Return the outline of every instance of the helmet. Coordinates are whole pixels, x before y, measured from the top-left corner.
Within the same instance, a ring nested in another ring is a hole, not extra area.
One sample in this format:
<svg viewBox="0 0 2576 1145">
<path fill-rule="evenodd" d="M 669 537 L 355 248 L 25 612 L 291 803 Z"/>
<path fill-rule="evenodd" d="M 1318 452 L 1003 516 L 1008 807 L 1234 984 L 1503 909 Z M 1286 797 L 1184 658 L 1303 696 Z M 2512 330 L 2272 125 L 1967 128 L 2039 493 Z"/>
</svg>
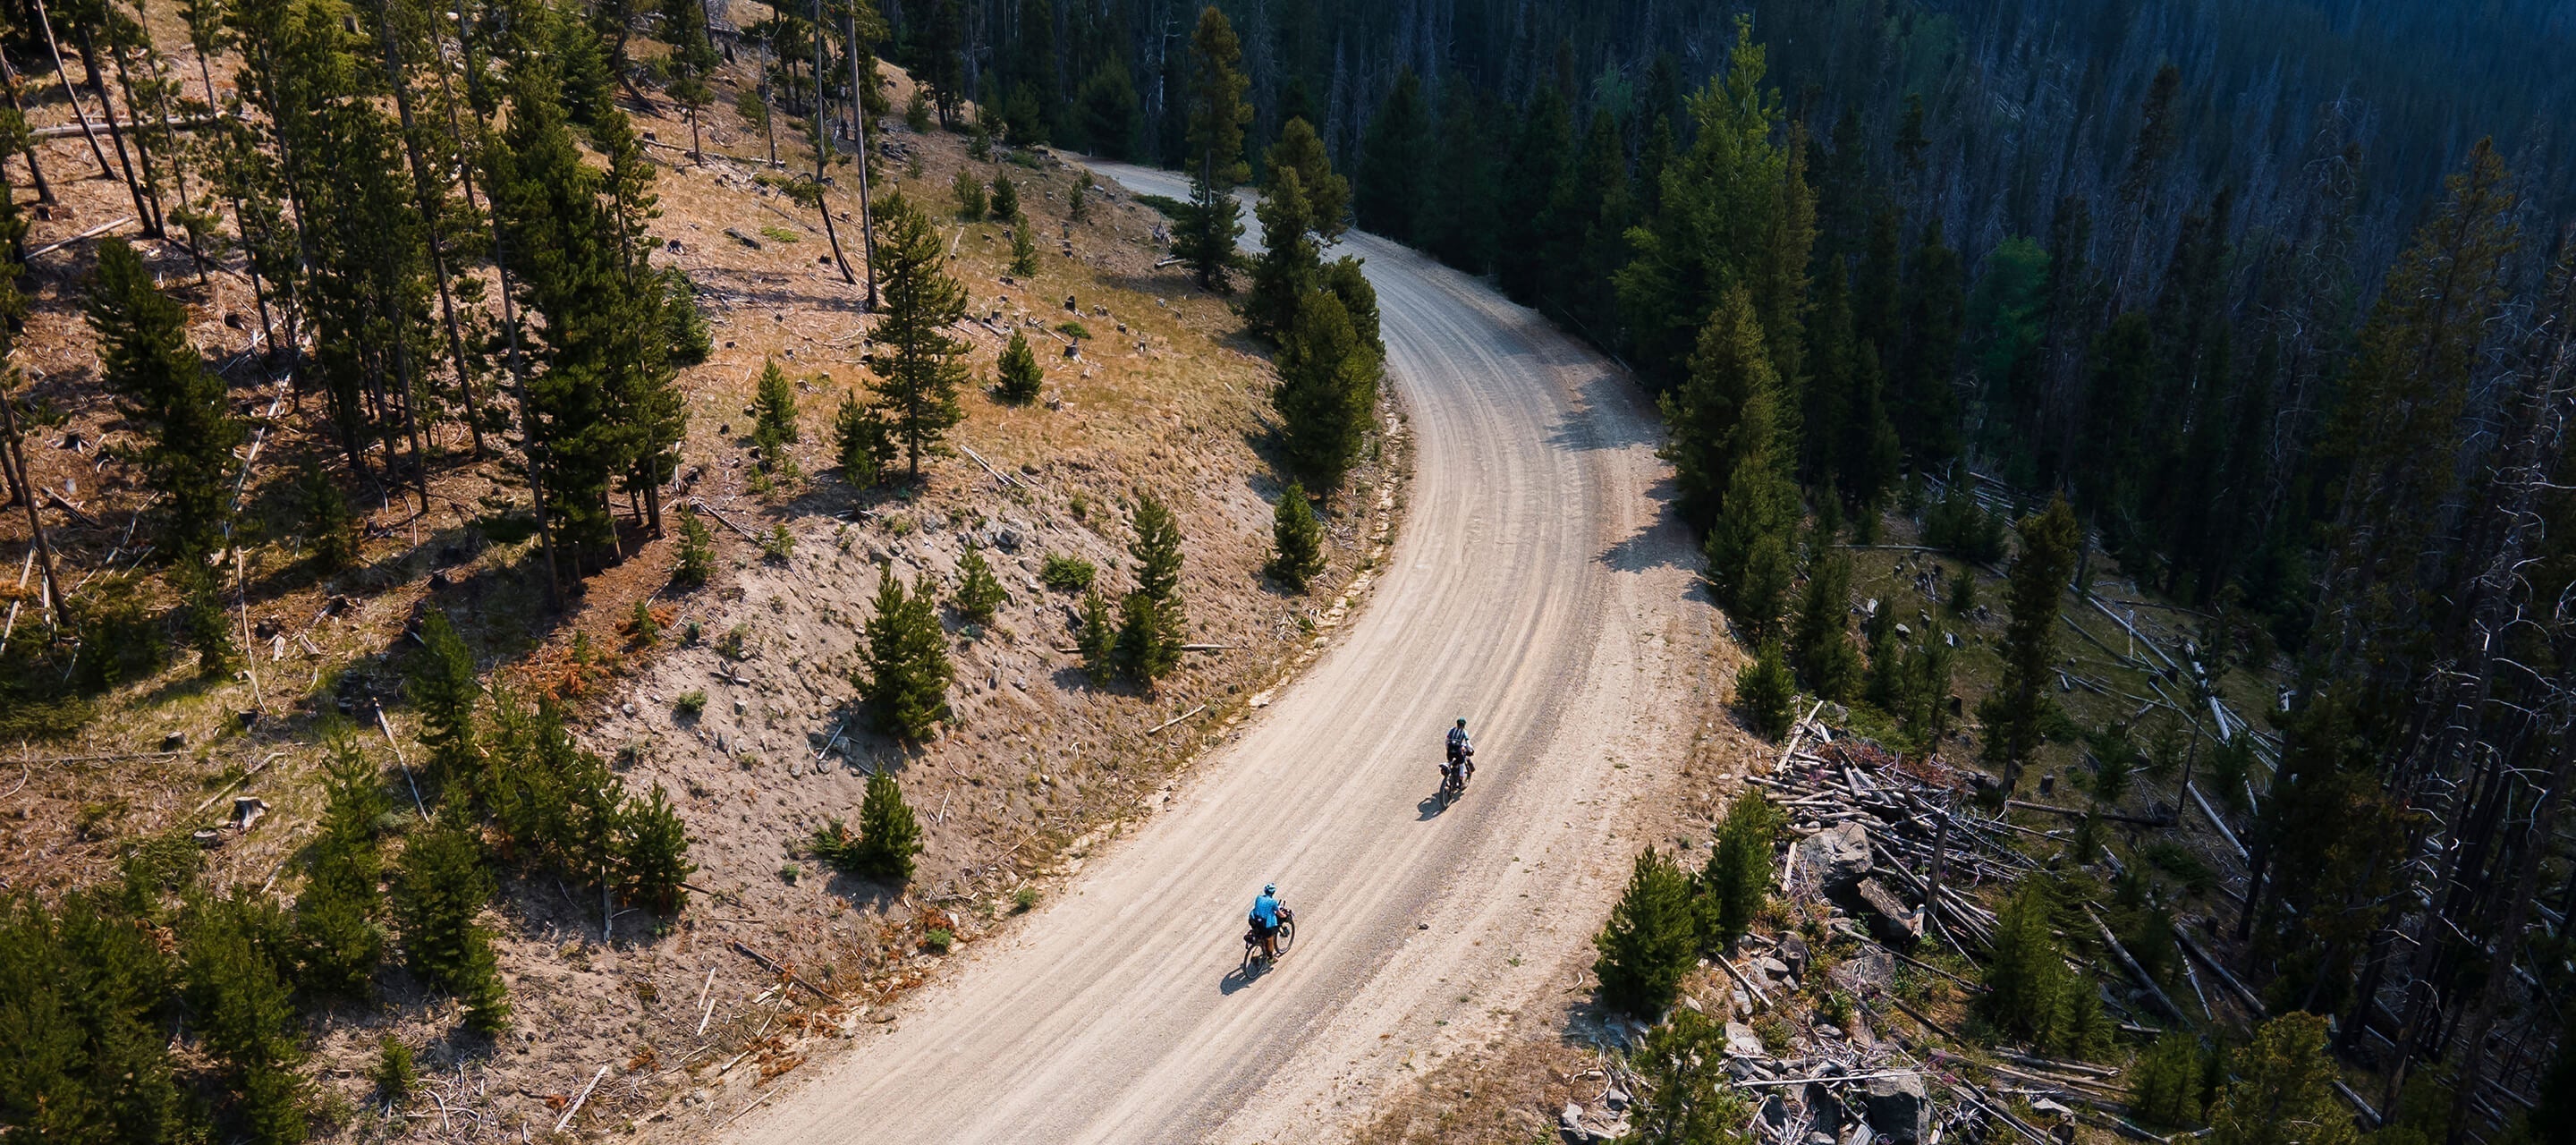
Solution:
<svg viewBox="0 0 2576 1145">
<path fill-rule="evenodd" d="M 1459 717 L 1456 721 L 1457 726 L 1464 728 L 1467 723 L 1466 717 Z"/>
<path fill-rule="evenodd" d="M 1263 895 L 1275 896 L 1276 892 L 1276 884 L 1265 884 L 1263 891 Z"/>
</svg>

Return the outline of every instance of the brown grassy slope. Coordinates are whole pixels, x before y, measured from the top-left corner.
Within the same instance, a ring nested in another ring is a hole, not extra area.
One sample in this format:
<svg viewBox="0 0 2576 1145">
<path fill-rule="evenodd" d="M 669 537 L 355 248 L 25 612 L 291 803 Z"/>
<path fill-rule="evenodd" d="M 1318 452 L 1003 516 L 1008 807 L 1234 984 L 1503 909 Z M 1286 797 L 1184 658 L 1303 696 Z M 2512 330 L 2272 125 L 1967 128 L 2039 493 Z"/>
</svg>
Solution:
<svg viewBox="0 0 2576 1145">
<path fill-rule="evenodd" d="M 1259 582 L 1275 485 L 1260 455 L 1271 375 L 1221 301 L 1192 291 L 1149 241 L 1159 216 L 1104 192 L 1063 253 L 1071 167 L 975 164 L 1022 181 L 1024 207 L 1046 239 L 1036 282 L 1006 282 L 1003 223 L 954 220 L 947 180 L 967 160 L 957 137 L 915 138 L 893 128 L 881 177 L 940 215 L 981 321 L 961 327 L 985 376 L 1008 328 L 1023 329 L 1047 365 L 1047 403 L 1012 409 L 970 392 L 958 439 L 1016 480 L 1007 487 L 964 454 L 931 460 L 921 492 L 853 494 L 833 474 L 827 423 L 843 389 L 863 379 L 861 294 L 824 265 L 819 220 L 750 177 L 764 165 L 656 147 L 666 261 L 691 271 L 715 330 L 715 357 L 683 375 L 691 414 L 678 499 L 696 497 L 756 533 L 783 522 L 799 541 L 784 563 L 718 526 L 722 573 L 710 589 L 682 594 L 665 586 L 675 541 L 628 534 L 642 550 L 589 582 L 567 612 L 545 610 L 530 545 L 489 543 L 470 524 L 513 484 L 504 464 L 470 460 L 461 428 L 437 434 L 429 514 L 373 492 L 362 568 L 326 581 L 306 570 L 287 475 L 307 456 L 330 460 L 316 396 L 292 394 L 272 424 L 246 498 L 244 619 L 258 632 L 255 675 L 209 680 L 176 665 L 119 689 L 74 741 L 23 748 L 25 776 L 0 811 L 0 873 L 10 888 L 78 886 L 104 877 L 128 840 L 216 821 L 234 782 L 278 811 L 210 857 L 209 881 L 298 888 L 289 860 L 317 817 L 317 731 L 326 713 L 382 699 L 415 760 L 400 683 L 405 628 L 425 606 L 456 616 L 487 668 L 562 694 L 595 718 L 582 735 L 640 786 L 663 783 L 690 825 L 701 893 L 677 919 L 625 914 L 604 942 L 596 900 L 540 871 L 508 881 L 497 914 L 518 1025 L 499 1046 L 456 1033 L 456 1010 L 388 967 L 380 1006 L 331 1012 L 317 1025 L 319 1077 L 347 1103 L 366 1102 L 356 1071 L 386 1032 L 421 1046 L 445 1101 L 501 1125 L 551 1126 L 547 1096 L 576 1093 L 600 1064 L 615 1066 L 576 1124 L 608 1124 L 655 1107 L 671 1092 L 766 1079 L 803 1057 L 782 1035 L 835 1029 L 805 990 L 763 995 L 775 976 L 732 949 L 739 940 L 853 1003 L 899 990 L 936 967 L 917 942 L 934 925 L 974 940 L 1007 913 L 1007 894 L 1043 875 L 1068 841 L 1138 808 L 1188 752 L 1220 735 L 1338 614 L 1332 598 L 1283 596 Z M 854 721 L 848 668 L 879 563 L 946 579 L 969 536 L 983 544 L 1014 596 L 989 630 L 957 633 L 956 731 L 925 750 L 905 751 Z M 1186 592 L 1195 640 L 1216 644 L 1150 697 L 1087 684 L 1062 656 L 1069 600 L 1030 583 L 1045 552 L 1096 561 L 1106 589 L 1127 585 L 1124 506 L 1141 489 L 1172 504 L 1189 539 Z M 68 421 L 30 444 L 38 481 L 73 498 L 99 527 L 50 511 L 70 580 L 102 565 L 146 497 L 97 445 L 121 439 L 76 308 L 91 246 L 81 241 L 36 261 L 37 310 L 16 360 Z M 912 893 L 781 872 L 791 848 L 827 815 L 854 817 L 862 767 L 898 767 L 930 844 Z M 747 404 L 760 363 L 772 356 L 801 384 L 804 483 L 765 499 L 747 493 Z M 34 247 L 120 216 L 121 184 L 77 177 L 90 165 L 78 136 L 43 147 L 66 211 L 36 223 Z M 1334 516 L 1336 585 L 1364 565 L 1396 507 L 1393 453 L 1367 466 Z M 219 272 L 208 289 L 182 289 L 211 360 L 258 329 L 246 282 Z M 652 601 L 674 638 L 693 621 L 703 639 L 692 647 L 635 648 L 623 626 L 636 601 Z M 709 115 L 708 150 L 761 156 L 762 143 L 723 110 Z M 860 250 L 846 169 L 831 200 L 852 259 Z M 1093 335 L 1076 361 L 1062 357 L 1066 294 Z M 246 362 L 230 375 L 245 406 L 277 392 Z M 710 694 L 702 719 L 675 720 L 671 701 L 691 689 Z M 640 128 L 685 142 L 683 121 L 638 110 Z M 185 255 L 145 246 L 169 281 L 187 276 Z M 0 517 L 0 553 L 23 552 L 24 523 Z M 712 647 L 737 626 L 746 634 L 738 663 Z M 137 756 L 176 731 L 187 746 L 176 756 Z"/>
</svg>

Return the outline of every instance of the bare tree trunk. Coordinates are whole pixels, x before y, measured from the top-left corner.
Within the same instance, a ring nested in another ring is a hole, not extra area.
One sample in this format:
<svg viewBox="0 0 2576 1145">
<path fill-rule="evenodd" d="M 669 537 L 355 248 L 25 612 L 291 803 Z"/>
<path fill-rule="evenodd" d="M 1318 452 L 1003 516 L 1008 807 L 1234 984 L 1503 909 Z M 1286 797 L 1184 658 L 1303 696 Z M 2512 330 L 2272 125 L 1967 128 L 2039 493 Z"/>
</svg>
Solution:
<svg viewBox="0 0 2576 1145">
<path fill-rule="evenodd" d="M 465 406 L 474 459 L 480 460 L 487 455 L 480 411 L 451 294 L 438 207 L 431 173 L 421 154 L 408 88 L 399 66 L 398 47 L 391 25 L 391 5 L 381 1 L 377 6 L 380 45 L 398 113 L 408 160 L 414 176 L 416 195 L 423 215 L 428 249 L 460 394 Z"/>
<path fill-rule="evenodd" d="M 68 101 L 72 104 L 76 118 L 99 166 L 101 177 L 114 177 L 116 171 L 108 162 L 81 102 L 77 89 L 70 79 L 43 0 L 35 0 L 41 28 L 45 34 L 49 51 L 55 63 L 58 77 Z"/>
<path fill-rule="evenodd" d="M 838 240 L 825 190 L 825 156 L 829 146 L 829 130 L 823 90 L 824 39 L 821 0 L 812 0 L 814 103 L 810 124 L 815 155 L 815 188 L 818 206 L 832 251 L 834 261 L 847 284 L 856 285 L 858 281 L 850 268 Z"/>
<path fill-rule="evenodd" d="M 22 153 L 29 168 L 33 184 L 38 193 L 40 202 L 48 205 L 55 204 L 57 200 L 41 168 L 32 135 L 22 137 Z M 12 106 L 19 114 L 21 122 L 25 121 L 25 109 L 20 88 L 20 78 L 13 66 L 8 63 L 4 56 L 0 56 L 0 82 L 4 82 Z"/>
<path fill-rule="evenodd" d="M 865 92 L 860 64 L 861 46 L 857 37 L 854 11 L 845 15 L 846 44 L 849 57 L 851 77 L 851 101 L 856 148 L 863 249 L 867 270 L 867 308 L 871 313 L 879 308 L 878 288 L 874 275 L 876 253 L 874 243 L 869 166 L 870 158 L 865 119 Z"/>
<path fill-rule="evenodd" d="M 2503 898 L 2503 921 L 2487 933 L 2493 945 L 2483 988 L 2462 1036 L 2461 1070 L 2450 1115 L 2447 1145 L 2465 1145 L 2470 1112 L 2489 1063 L 2484 1045 L 2505 992 L 2515 980 L 2513 967 L 2537 892 L 2542 860 L 2550 849 L 2568 770 L 2568 758 L 2562 746 L 2552 751 L 2555 759 L 2524 840 L 2512 891 Z M 2551 737 L 2554 742 L 2564 744 L 2565 727 Z"/>
<path fill-rule="evenodd" d="M 54 621 L 64 603 L 64 596 L 60 585 L 56 557 L 36 503 L 35 489 L 25 462 L 23 440 L 14 413 L 15 398 L 0 392 L 0 445 L 6 445 L 5 456 L 0 456 L 0 461 L 5 461 L 29 524 L 32 543 L 41 565 L 49 623 Z"/>
</svg>

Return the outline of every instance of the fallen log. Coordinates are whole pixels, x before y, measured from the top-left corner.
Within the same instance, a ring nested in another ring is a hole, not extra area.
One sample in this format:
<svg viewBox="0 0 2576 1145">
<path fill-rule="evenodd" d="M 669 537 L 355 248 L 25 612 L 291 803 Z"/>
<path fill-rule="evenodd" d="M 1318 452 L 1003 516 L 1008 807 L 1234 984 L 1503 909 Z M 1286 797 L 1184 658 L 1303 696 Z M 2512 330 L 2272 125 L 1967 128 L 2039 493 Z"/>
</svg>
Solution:
<svg viewBox="0 0 2576 1145">
<path fill-rule="evenodd" d="M 2246 1005 L 2257 1022 L 2267 1017 L 2266 1009 L 2258 996 L 2232 974 L 2213 956 L 2199 946 L 2179 923 L 2174 923 L 2173 930 L 2186 954 L 2202 962 Z"/>
<path fill-rule="evenodd" d="M 766 969 L 781 975 L 791 984 L 799 986 L 836 1005 L 844 1004 L 842 999 L 804 980 L 790 969 L 765 957 L 741 942 L 737 941 L 730 944 L 736 951 L 750 958 Z"/>
<path fill-rule="evenodd" d="M 2182 1010 L 2147 973 L 2093 910 L 2089 903 L 2083 908 L 2088 920 L 2093 922 L 2103 940 L 2123 965 L 2148 991 L 2161 1010 L 2178 1022 L 2188 1025 L 2190 1020 Z"/>
<path fill-rule="evenodd" d="M 2006 806 L 2056 814 L 2073 818 L 2089 816 L 2099 819 L 2153 827 L 2171 827 L 2171 822 L 2165 819 L 2133 816 L 2113 812 L 2096 810 L 2090 811 L 2037 803 L 2015 799 L 2008 799 Z"/>
</svg>

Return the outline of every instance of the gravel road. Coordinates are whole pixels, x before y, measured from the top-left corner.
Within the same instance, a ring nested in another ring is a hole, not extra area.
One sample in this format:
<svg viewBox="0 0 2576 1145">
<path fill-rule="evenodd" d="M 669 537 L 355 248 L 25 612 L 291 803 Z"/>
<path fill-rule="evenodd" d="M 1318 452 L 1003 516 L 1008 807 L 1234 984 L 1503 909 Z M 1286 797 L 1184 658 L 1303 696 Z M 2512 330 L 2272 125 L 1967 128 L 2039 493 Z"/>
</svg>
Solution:
<svg viewBox="0 0 2576 1145">
<path fill-rule="evenodd" d="M 1695 584 L 1698 551 L 1666 510 L 1671 488 L 1652 405 L 1601 358 L 1480 283 L 1396 245 L 1354 233 L 1340 250 L 1361 255 L 1379 292 L 1393 383 L 1418 441 L 1405 521 L 1372 598 L 1277 700 L 1194 766 L 1167 806 L 1091 856 L 1065 889 L 1001 937 L 980 944 L 833 1064 L 813 1067 L 729 1134 L 750 1143 L 1273 1141 L 1331 1139 L 1439 1061 L 1496 1037 L 1515 1012 L 1547 1013 L 1570 998 L 1639 839 L 1627 824 L 1671 781 L 1706 707 L 1704 664 L 1717 616 Z M 1295 949 L 1266 974 L 1240 967 L 1244 910 L 1265 881 L 1276 881 L 1300 921 Z M 1480 766 L 1472 791 L 1444 812 L 1433 798 L 1442 733 L 1461 714 L 1474 730 Z M 1140 191 L 1184 195 L 1173 175 L 1105 165 L 1095 169 Z"/>
</svg>

